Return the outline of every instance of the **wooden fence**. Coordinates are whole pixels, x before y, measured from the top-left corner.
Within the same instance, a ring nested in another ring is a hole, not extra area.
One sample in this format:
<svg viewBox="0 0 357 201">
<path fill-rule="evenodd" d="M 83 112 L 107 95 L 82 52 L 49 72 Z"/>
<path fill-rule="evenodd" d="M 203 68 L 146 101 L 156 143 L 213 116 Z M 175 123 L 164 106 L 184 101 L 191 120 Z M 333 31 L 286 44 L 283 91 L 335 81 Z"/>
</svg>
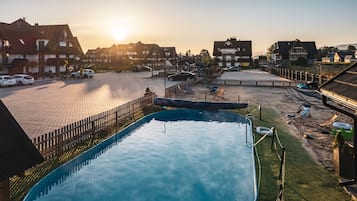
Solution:
<svg viewBox="0 0 357 201">
<path fill-rule="evenodd" d="M 201 81 L 201 79 L 197 79 L 195 80 L 188 80 L 184 82 L 182 82 L 172 86 L 165 89 L 165 97 L 171 98 L 175 96 L 176 94 L 185 93 L 189 93 L 189 89 L 195 84 L 200 81 Z"/>
<path fill-rule="evenodd" d="M 63 152 L 79 144 L 92 138 L 101 133 L 106 131 L 106 129 L 112 126 L 117 126 L 122 122 L 129 119 L 135 119 L 135 114 L 141 112 L 144 107 L 149 106 L 153 104 L 153 98 L 157 95 L 153 94 L 150 94 L 132 101 L 125 104 L 112 109 L 87 118 L 78 121 L 68 125 L 62 127 L 52 132 L 47 133 L 32 139 L 32 142 L 46 159 L 54 157 Z"/>
<path fill-rule="evenodd" d="M 224 80 L 219 79 L 212 81 L 211 84 L 220 85 L 224 85 L 243 86 L 260 86 L 281 87 L 289 87 L 293 84 L 292 83 L 291 81 L 273 80 Z"/>
<path fill-rule="evenodd" d="M 328 80 L 328 78 L 324 76 L 318 75 L 320 74 L 315 74 L 307 72 L 294 70 L 285 68 L 269 67 L 270 68 L 266 68 L 265 70 L 272 74 L 274 74 L 287 79 L 296 81 L 305 82 L 309 82 L 316 83 L 319 85 L 320 85 Z"/>
</svg>

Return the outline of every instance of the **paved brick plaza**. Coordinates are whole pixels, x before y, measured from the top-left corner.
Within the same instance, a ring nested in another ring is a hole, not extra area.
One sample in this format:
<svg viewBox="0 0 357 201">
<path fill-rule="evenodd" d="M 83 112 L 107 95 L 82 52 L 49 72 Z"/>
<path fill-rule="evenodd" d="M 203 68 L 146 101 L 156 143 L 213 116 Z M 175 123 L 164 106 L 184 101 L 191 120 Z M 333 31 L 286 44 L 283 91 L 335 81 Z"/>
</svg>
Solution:
<svg viewBox="0 0 357 201">
<path fill-rule="evenodd" d="M 159 95 L 163 95 L 164 82 L 162 78 L 151 78 L 151 72 L 144 72 L 142 73 L 106 73 L 96 74 L 93 79 L 44 80 L 38 81 L 33 86 L 19 86 L 7 88 L 0 88 L 0 97 L 30 138 L 32 138 L 54 130 L 68 124 L 85 118 L 121 105 L 131 100 L 141 97 L 145 92 L 147 86 Z"/>
</svg>

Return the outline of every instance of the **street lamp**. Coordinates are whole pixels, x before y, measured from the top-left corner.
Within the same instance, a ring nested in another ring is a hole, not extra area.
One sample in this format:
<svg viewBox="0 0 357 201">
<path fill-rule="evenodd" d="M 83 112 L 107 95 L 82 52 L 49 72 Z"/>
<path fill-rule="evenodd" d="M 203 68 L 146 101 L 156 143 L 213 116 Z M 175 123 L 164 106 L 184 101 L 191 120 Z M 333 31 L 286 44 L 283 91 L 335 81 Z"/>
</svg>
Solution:
<svg viewBox="0 0 357 201">
<path fill-rule="evenodd" d="M 167 56 L 165 52 L 165 57 L 164 72 L 164 94 L 165 98 L 167 94 L 166 93 L 166 86 L 167 72 L 167 65 L 166 67 L 167 63 Z"/>
</svg>

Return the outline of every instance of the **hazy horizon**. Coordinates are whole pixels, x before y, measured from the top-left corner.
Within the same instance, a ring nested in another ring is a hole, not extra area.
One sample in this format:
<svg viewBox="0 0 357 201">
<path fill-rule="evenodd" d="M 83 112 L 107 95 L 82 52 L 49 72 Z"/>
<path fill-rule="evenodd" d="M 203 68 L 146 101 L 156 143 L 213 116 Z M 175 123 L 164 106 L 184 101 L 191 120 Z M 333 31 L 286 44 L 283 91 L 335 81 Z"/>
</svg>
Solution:
<svg viewBox="0 0 357 201">
<path fill-rule="evenodd" d="M 144 43 L 155 43 L 161 46 L 175 46 L 178 53 L 184 53 L 188 50 L 197 55 L 202 49 L 207 49 L 212 54 L 214 41 L 222 41 L 232 37 L 242 40 L 252 40 L 253 55 L 265 54 L 269 46 L 277 41 L 291 41 L 297 39 L 304 41 L 315 41 L 317 47 L 350 44 L 357 44 L 357 26 L 353 26 L 357 1 L 351 0 L 334 1 L 330 0 L 317 0 L 313 1 L 305 0 L 295 1 L 273 0 L 268 2 L 264 0 L 254 0 L 250 1 L 236 0 L 207 1 L 201 0 L 190 1 L 186 0 L 174 1 L 154 0 L 150 1 L 140 0 L 134 2 L 127 0 L 107 0 L 103 1 L 89 0 L 78 0 L 46 1 L 34 0 L 30 2 L 25 0 L 2 0 L 3 9 L 0 22 L 9 23 L 25 16 L 27 22 L 33 25 L 37 22 L 41 25 L 58 24 L 68 24 L 74 36 L 77 36 L 84 52 L 99 47 L 109 47 L 115 44 L 126 44 L 140 41 Z"/>
</svg>

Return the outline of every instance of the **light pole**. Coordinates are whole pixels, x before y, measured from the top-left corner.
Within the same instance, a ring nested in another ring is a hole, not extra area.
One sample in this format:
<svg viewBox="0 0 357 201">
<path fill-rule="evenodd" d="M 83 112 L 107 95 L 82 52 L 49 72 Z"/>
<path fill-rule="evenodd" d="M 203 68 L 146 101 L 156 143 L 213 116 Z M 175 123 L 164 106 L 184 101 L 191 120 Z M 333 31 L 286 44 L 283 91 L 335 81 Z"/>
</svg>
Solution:
<svg viewBox="0 0 357 201">
<path fill-rule="evenodd" d="M 165 54 L 165 58 L 164 71 L 164 94 L 165 98 L 167 94 L 166 93 L 166 86 L 167 72 L 167 65 L 166 67 L 167 63 L 167 58 Z"/>
</svg>

